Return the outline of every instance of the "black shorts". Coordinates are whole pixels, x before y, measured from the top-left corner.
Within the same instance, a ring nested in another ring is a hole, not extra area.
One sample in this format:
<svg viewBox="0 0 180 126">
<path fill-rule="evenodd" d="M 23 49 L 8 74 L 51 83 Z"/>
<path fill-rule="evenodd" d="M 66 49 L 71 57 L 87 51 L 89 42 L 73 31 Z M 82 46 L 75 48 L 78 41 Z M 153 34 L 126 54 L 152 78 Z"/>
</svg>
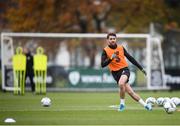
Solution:
<svg viewBox="0 0 180 126">
<path fill-rule="evenodd" d="M 127 78 L 127 83 L 129 81 L 130 73 L 129 69 L 127 68 L 129 67 L 126 67 L 117 71 L 113 71 L 111 72 L 113 76 L 113 77 L 116 81 L 118 83 L 121 76 L 122 75 L 127 75 L 128 79 Z"/>
</svg>

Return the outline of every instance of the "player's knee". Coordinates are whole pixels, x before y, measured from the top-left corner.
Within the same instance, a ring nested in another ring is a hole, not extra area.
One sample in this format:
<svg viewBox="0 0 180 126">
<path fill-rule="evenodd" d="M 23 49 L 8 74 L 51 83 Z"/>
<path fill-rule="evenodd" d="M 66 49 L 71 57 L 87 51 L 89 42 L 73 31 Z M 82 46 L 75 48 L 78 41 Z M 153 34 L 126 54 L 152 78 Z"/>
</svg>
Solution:
<svg viewBox="0 0 180 126">
<path fill-rule="evenodd" d="M 119 87 L 124 87 L 125 89 L 126 79 L 120 79 L 118 83 Z"/>
<path fill-rule="evenodd" d="M 121 88 L 125 88 L 125 83 L 123 83 L 119 82 L 119 87 Z"/>
</svg>

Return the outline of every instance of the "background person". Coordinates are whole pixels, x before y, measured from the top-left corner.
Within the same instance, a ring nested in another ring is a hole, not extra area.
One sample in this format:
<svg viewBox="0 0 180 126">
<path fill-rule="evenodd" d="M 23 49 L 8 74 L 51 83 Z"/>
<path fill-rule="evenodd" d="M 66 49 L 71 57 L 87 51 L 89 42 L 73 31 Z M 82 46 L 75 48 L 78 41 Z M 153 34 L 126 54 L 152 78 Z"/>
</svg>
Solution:
<svg viewBox="0 0 180 126">
<path fill-rule="evenodd" d="M 132 63 L 136 66 L 146 75 L 146 72 L 140 64 L 128 53 L 122 45 L 117 45 L 116 34 L 112 33 L 109 33 L 107 36 L 107 42 L 108 46 L 105 47 L 102 53 L 101 62 L 101 66 L 103 67 L 108 66 L 111 72 L 113 77 L 116 81 L 120 89 L 119 96 L 120 94 L 120 104 L 119 111 L 123 111 L 125 108 L 125 92 L 127 92 L 134 100 L 138 102 L 142 105 L 148 110 L 152 110 L 152 108 L 150 104 L 146 104 L 138 94 L 134 92 L 130 85 L 128 83 L 130 75 L 130 72 L 128 68 L 128 64 L 125 58 L 125 57 Z"/>
<path fill-rule="evenodd" d="M 34 92 L 35 90 L 35 84 L 33 80 L 34 76 L 33 61 L 33 56 L 31 52 L 28 48 L 25 47 L 23 50 L 25 55 L 26 55 L 26 73 L 25 80 L 26 80 L 28 76 L 29 78 L 31 87 L 31 91 Z"/>
</svg>

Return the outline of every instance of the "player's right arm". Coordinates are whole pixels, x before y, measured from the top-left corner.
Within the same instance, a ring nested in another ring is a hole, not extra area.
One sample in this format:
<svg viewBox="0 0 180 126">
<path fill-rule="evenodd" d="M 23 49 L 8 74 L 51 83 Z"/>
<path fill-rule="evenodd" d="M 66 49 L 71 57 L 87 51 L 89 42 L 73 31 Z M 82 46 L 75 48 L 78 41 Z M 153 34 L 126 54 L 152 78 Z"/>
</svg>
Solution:
<svg viewBox="0 0 180 126">
<path fill-rule="evenodd" d="M 103 50 L 101 57 L 101 67 L 105 67 L 113 60 L 109 58 L 108 57 L 105 50 Z"/>
</svg>

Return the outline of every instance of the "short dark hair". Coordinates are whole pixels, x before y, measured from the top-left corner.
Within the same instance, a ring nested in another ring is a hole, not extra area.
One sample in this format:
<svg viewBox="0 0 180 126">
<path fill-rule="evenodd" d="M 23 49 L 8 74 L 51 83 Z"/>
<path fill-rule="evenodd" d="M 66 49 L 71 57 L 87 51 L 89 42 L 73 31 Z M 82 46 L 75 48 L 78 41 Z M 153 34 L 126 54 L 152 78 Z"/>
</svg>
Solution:
<svg viewBox="0 0 180 126">
<path fill-rule="evenodd" d="M 107 39 L 109 39 L 109 36 L 115 36 L 116 38 L 116 34 L 114 33 L 108 33 L 107 35 Z"/>
</svg>

